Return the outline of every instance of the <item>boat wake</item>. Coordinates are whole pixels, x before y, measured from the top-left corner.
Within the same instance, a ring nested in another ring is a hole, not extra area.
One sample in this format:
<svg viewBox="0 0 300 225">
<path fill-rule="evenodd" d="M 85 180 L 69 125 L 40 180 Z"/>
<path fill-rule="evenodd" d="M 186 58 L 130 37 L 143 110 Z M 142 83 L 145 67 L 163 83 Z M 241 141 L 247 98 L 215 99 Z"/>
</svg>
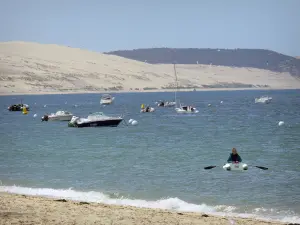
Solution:
<svg viewBox="0 0 300 225">
<path fill-rule="evenodd" d="M 289 211 L 282 211 L 273 209 L 255 208 L 249 211 L 246 211 L 234 206 L 219 205 L 215 206 L 211 206 L 204 204 L 194 204 L 186 202 L 176 197 L 171 197 L 153 201 L 138 199 L 133 199 L 125 198 L 116 193 L 112 194 L 105 194 L 101 192 L 91 191 L 86 192 L 69 189 L 34 188 L 15 186 L 0 186 L 0 192 L 28 195 L 52 198 L 61 198 L 78 201 L 82 201 L 99 203 L 119 205 L 132 206 L 144 208 L 152 208 L 178 211 L 185 212 L 196 212 L 231 217 L 254 218 L 264 220 L 274 220 L 283 222 L 296 223 L 300 223 L 300 217 L 293 212 Z"/>
</svg>

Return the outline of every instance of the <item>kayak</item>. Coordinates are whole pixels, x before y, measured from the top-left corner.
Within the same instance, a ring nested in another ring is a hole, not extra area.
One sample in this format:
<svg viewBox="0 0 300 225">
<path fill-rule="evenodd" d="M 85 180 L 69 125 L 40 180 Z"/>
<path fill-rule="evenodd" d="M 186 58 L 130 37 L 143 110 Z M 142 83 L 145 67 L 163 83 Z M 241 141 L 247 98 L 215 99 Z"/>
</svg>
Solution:
<svg viewBox="0 0 300 225">
<path fill-rule="evenodd" d="M 244 170 L 248 170 L 248 165 L 243 163 L 226 163 L 223 167 L 223 169 L 228 171 L 235 170 L 241 171 Z"/>
</svg>

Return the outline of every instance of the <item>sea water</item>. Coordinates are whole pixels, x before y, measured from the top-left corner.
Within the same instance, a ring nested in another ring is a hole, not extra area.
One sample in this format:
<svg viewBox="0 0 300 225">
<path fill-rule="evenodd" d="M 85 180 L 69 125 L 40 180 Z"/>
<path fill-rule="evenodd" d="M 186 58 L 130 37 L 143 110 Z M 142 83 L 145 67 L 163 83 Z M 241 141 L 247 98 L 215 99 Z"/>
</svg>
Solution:
<svg viewBox="0 0 300 225">
<path fill-rule="evenodd" d="M 101 94 L 10 96 L 0 96 L 1 113 L 0 118 L 0 191 L 15 193 L 97 202 L 184 211 L 199 212 L 223 215 L 260 218 L 290 222 L 300 222 L 300 90 L 282 90 L 280 91 L 220 91 L 198 92 L 180 92 L 178 96 L 182 102 L 195 106 L 199 110 L 199 114 L 187 115 L 177 114 L 173 108 L 156 107 L 155 102 L 159 100 L 174 101 L 174 93 L 122 93 L 114 94 L 115 100 L 112 105 L 104 106 L 99 105 Z M 67 122 L 55 121 L 41 122 L 41 118 L 44 114 L 53 113 L 59 110 L 66 110 L 80 117 L 87 117 L 89 113 L 102 112 L 108 115 L 123 115 L 126 121 L 133 119 L 138 121 L 138 126 L 132 126 L 127 123 L 121 123 L 118 127 L 72 128 L 67 126 Z M 232 147 L 236 147 L 244 162 L 250 166 L 248 171 L 229 172 L 222 169 L 231 151 Z M 27 116 L 19 112 L 8 112 L 7 106 L 21 102 L 31 105 Z M 254 98 L 269 94 L 273 99 L 270 104 L 254 104 Z M 156 111 L 152 113 L 140 113 L 141 103 L 155 107 Z M 259 170 L 256 166 L 267 166 L 270 170 Z M 205 166 L 216 165 L 212 170 L 204 170 Z M 278 126 L 278 121 L 284 121 L 284 125 Z"/>
</svg>

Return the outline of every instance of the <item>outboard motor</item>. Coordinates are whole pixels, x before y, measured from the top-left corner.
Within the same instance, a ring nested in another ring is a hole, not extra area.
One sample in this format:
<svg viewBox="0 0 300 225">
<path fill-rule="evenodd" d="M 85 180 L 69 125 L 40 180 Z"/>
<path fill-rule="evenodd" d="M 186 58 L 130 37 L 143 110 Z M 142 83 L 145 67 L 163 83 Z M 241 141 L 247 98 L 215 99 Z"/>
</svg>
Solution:
<svg viewBox="0 0 300 225">
<path fill-rule="evenodd" d="M 48 115 L 44 115 L 41 119 L 41 121 L 48 121 Z"/>
</svg>

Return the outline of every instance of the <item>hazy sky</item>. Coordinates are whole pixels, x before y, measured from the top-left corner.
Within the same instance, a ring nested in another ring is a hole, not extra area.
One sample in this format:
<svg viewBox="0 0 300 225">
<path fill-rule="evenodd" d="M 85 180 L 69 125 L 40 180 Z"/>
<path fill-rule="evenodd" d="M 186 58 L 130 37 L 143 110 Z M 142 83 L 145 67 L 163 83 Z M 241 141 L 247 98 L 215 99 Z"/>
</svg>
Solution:
<svg viewBox="0 0 300 225">
<path fill-rule="evenodd" d="M 54 0 L 0 0 L 0 41 L 8 41 L 15 40 L 45 43 L 52 43 L 74 47 L 83 48 L 101 52 L 115 50 L 156 47 L 227 48 L 265 48 L 293 56 L 300 55 L 300 0 L 158 0 Z"/>
</svg>

